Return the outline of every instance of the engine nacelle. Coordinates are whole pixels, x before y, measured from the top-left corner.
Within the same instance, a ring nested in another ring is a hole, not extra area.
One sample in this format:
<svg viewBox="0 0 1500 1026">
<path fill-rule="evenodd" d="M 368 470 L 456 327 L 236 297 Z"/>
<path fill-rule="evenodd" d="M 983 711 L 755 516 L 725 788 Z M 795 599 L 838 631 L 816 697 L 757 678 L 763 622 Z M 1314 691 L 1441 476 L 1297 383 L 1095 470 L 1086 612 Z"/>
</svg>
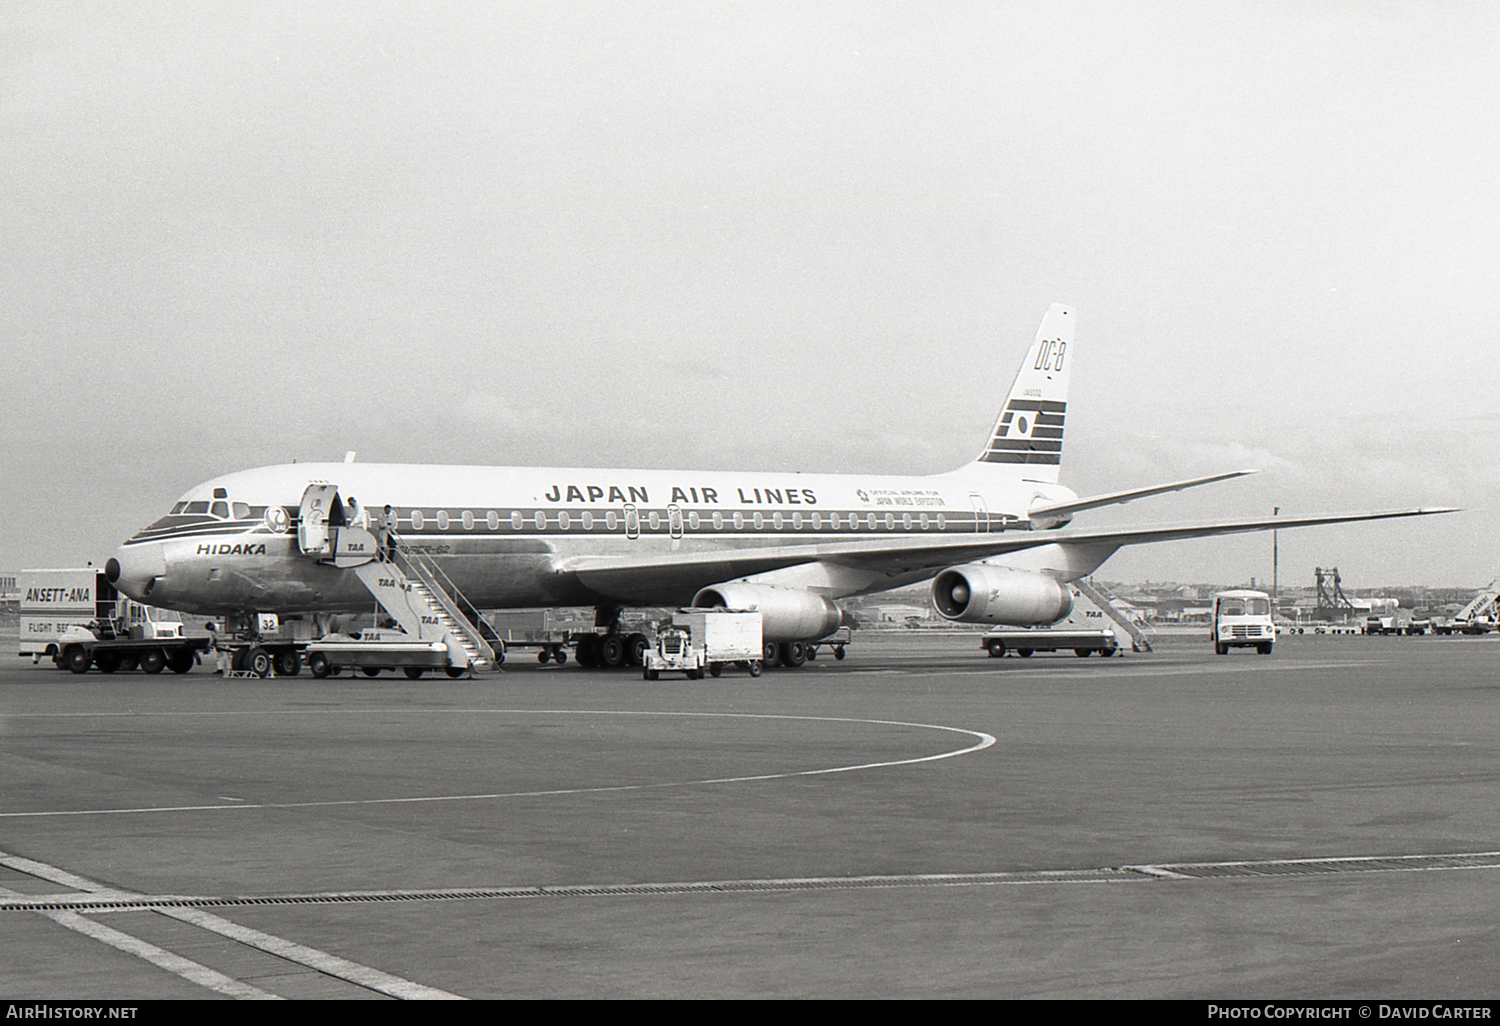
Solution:
<svg viewBox="0 0 1500 1026">
<path fill-rule="evenodd" d="M 945 569 L 932 582 L 932 597 L 935 608 L 943 617 L 957 622 L 1028 626 L 1051 624 L 1068 616 L 1073 607 L 1071 589 L 1054 579 L 1034 572 L 982 564 L 967 564 Z"/>
<path fill-rule="evenodd" d="M 841 608 L 827 598 L 807 591 L 757 584 L 731 582 L 702 589 L 695 596 L 692 604 L 696 607 L 720 607 L 739 610 L 756 610 L 762 614 L 764 639 L 767 643 L 819 639 L 840 626 L 843 616 Z"/>
</svg>

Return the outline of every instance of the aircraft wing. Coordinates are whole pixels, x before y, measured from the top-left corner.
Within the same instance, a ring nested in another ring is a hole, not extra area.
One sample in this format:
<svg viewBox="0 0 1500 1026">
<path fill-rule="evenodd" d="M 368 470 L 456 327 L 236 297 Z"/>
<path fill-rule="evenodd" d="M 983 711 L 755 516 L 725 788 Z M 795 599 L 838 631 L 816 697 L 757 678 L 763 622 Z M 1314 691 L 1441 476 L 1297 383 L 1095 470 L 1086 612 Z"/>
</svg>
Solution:
<svg viewBox="0 0 1500 1026">
<path fill-rule="evenodd" d="M 822 562 L 879 571 L 893 576 L 931 570 L 1053 544 L 1085 546 L 1113 550 L 1123 546 L 1219 535 L 1456 512 L 1452 507 L 1383 511 L 1090 530 L 1011 531 L 951 538 L 912 537 L 848 540 L 804 544 L 629 555 L 561 557 L 553 569 L 600 593 L 634 601 L 680 603 L 682 594 L 706 586 L 807 563 Z"/>
</svg>

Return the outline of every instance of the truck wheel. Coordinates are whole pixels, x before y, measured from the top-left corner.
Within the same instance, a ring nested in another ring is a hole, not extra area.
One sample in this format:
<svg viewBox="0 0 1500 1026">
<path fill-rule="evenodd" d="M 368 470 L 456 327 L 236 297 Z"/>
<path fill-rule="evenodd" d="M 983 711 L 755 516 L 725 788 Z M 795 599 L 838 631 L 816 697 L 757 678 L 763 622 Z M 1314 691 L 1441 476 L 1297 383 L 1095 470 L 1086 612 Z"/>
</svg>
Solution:
<svg viewBox="0 0 1500 1026">
<path fill-rule="evenodd" d="M 70 646 L 63 652 L 63 660 L 68 669 L 75 674 L 83 674 L 87 673 L 93 661 L 90 652 L 81 646 Z"/>
<path fill-rule="evenodd" d="M 1215 643 L 1215 651 L 1217 655 L 1226 655 L 1228 651 L 1229 645 L 1222 643 Z"/>
<path fill-rule="evenodd" d="M 296 649 L 282 649 L 275 653 L 274 658 L 275 673 L 279 676 L 293 677 L 299 675 L 302 667 L 302 656 Z"/>
<path fill-rule="evenodd" d="M 403 672 L 409 679 L 416 680 L 422 678 L 425 672 L 425 668 L 416 666 L 403 667 Z"/>
<path fill-rule="evenodd" d="M 361 667 L 359 672 L 368 677 L 375 677 L 379 675 L 382 668 L 378 667 Z"/>
<path fill-rule="evenodd" d="M 167 663 L 166 653 L 160 649 L 149 649 L 140 655 L 140 667 L 146 674 L 159 674 Z"/>
<path fill-rule="evenodd" d="M 308 659 L 308 665 L 311 673 L 315 678 L 322 679 L 330 676 L 330 667 L 326 656 L 320 652 L 316 652 Z"/>
<path fill-rule="evenodd" d="M 550 662 L 551 658 L 551 654 L 549 650 L 545 648 L 542 648 L 537 655 L 538 662 L 544 665 Z"/>
<path fill-rule="evenodd" d="M 749 672 L 752 677 L 759 677 L 763 671 L 763 667 L 761 661 L 751 661 L 749 665 Z"/>
<path fill-rule="evenodd" d="M 558 647 L 553 652 L 553 659 L 559 666 L 567 662 L 568 657 L 566 648 Z"/>
<path fill-rule="evenodd" d="M 774 668 L 781 665 L 781 646 L 774 642 L 765 642 L 763 649 L 763 658 L 762 662 L 763 668 Z"/>
<path fill-rule="evenodd" d="M 845 657 L 845 651 L 843 646 L 836 646 L 834 649 L 834 655 L 836 660 L 842 661 Z"/>
<path fill-rule="evenodd" d="M 1003 641 L 997 638 L 989 640 L 985 645 L 990 657 L 995 658 L 1003 657 L 1005 650 L 1005 646 Z"/>
<path fill-rule="evenodd" d="M 1271 654 L 1273 647 L 1273 643 L 1261 643 L 1256 646 L 1258 654 L 1267 655 Z"/>
<path fill-rule="evenodd" d="M 271 652 L 264 648 L 257 646 L 249 650 L 245 657 L 245 666 L 255 677 L 262 678 L 270 677 L 274 668 L 274 659 Z"/>
<path fill-rule="evenodd" d="M 1027 648 L 1019 648 L 1015 651 L 1017 655 L 1023 658 L 1030 657 L 1033 653 L 1033 649 Z"/>
<path fill-rule="evenodd" d="M 711 677 L 717 678 L 721 676 L 723 669 L 723 664 L 719 662 L 712 662 L 709 664 L 708 671 Z"/>
<path fill-rule="evenodd" d="M 1091 655 L 1093 650 L 1088 648 L 1078 648 L 1074 650 L 1076 657 L 1085 658 Z"/>
<path fill-rule="evenodd" d="M 800 642 L 791 642 L 780 645 L 780 651 L 782 665 L 793 668 L 802 666 L 806 662 L 805 646 Z"/>
<path fill-rule="evenodd" d="M 467 669 L 467 667 L 448 666 L 446 669 L 447 676 L 455 679 L 463 676 Z"/>
<path fill-rule="evenodd" d="M 101 652 L 95 656 L 94 664 L 101 673 L 112 674 L 118 670 L 121 661 L 118 653 Z"/>
<path fill-rule="evenodd" d="M 178 648 L 173 650 L 168 654 L 167 665 L 175 674 L 184 674 L 190 671 L 195 661 L 195 656 L 193 650 L 189 648 Z"/>
<path fill-rule="evenodd" d="M 643 680 L 650 681 L 655 681 L 659 679 L 659 671 L 651 669 L 643 669 Z"/>
</svg>

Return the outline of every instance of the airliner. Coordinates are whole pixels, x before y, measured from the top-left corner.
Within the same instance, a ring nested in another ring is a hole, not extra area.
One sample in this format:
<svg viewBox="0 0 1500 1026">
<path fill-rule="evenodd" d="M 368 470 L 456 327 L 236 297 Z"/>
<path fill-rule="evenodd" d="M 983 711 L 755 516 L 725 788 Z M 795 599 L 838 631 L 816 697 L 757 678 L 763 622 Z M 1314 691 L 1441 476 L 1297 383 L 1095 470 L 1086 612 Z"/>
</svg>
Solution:
<svg viewBox="0 0 1500 1026">
<path fill-rule="evenodd" d="M 1069 582 L 1092 573 L 1121 546 L 1218 535 L 1451 512 L 1432 508 L 1095 530 L 1069 527 L 1074 516 L 1089 510 L 1241 476 L 1244 470 L 1083 497 L 1059 483 L 1076 317 L 1069 306 L 1052 305 L 1045 315 L 986 442 L 972 462 L 931 476 L 380 464 L 356 462 L 296 463 L 234 472 L 194 486 L 161 518 L 127 540 L 106 564 L 107 577 L 131 599 L 185 612 L 229 616 L 330 614 L 371 609 L 371 594 L 355 575 L 306 538 L 313 506 L 329 525 L 373 523 L 438 564 L 472 606 L 482 609 L 594 606 L 601 638 L 617 637 L 622 608 L 691 605 L 760 610 L 767 644 L 795 665 L 806 642 L 829 636 L 844 619 L 838 600 L 930 580 L 933 606 L 954 622 L 1028 626 L 1056 623 L 1072 610 Z M 598 645 L 585 638 L 579 661 L 598 664 Z"/>
</svg>

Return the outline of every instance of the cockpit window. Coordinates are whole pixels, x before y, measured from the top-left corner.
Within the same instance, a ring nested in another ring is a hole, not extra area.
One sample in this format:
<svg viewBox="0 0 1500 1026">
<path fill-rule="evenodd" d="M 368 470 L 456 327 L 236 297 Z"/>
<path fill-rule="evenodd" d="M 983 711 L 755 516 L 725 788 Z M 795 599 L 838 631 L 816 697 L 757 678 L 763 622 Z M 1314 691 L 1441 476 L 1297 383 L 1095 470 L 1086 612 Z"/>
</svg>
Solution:
<svg viewBox="0 0 1500 1026">
<path fill-rule="evenodd" d="M 211 506 L 210 511 L 212 515 L 222 518 L 227 518 L 229 513 L 228 503 L 224 501 L 215 501 Z"/>
<path fill-rule="evenodd" d="M 209 510 L 209 503 L 206 501 L 194 501 L 186 503 L 186 508 L 182 511 L 188 514 L 206 514 Z"/>
<path fill-rule="evenodd" d="M 188 504 L 186 501 L 181 501 L 174 505 L 169 515 L 173 515 L 180 514 L 184 512 Z"/>
<path fill-rule="evenodd" d="M 252 514 L 250 506 L 246 503 L 237 501 L 232 503 L 233 512 L 235 519 L 248 519 Z"/>
</svg>

